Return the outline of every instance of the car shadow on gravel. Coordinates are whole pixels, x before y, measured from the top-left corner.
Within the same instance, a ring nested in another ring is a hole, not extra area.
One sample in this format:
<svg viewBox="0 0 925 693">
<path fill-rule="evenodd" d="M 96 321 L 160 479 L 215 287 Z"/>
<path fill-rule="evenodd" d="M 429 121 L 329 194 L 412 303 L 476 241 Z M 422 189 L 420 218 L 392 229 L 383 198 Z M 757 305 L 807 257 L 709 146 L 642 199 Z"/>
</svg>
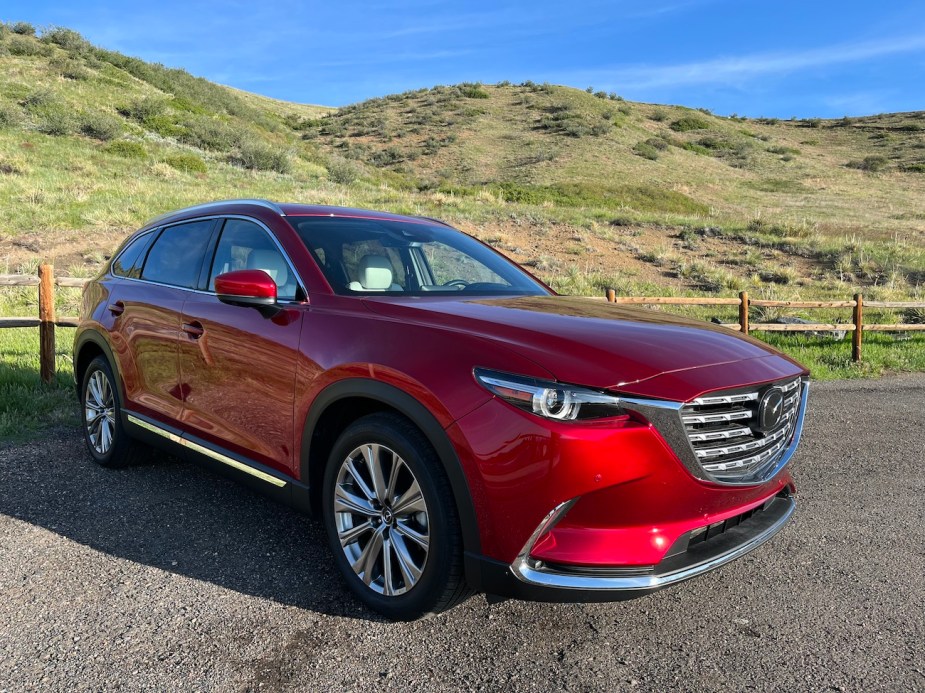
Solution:
<svg viewBox="0 0 925 693">
<path fill-rule="evenodd" d="M 208 582 L 235 591 L 326 614 L 378 621 L 384 620 L 359 605 L 346 590 L 333 566 L 320 523 L 205 468 L 155 452 L 149 461 L 123 469 L 101 469 L 91 461 L 79 434 L 58 432 L 38 442 L 0 448 L 0 512 L 112 556 Z"/>
</svg>

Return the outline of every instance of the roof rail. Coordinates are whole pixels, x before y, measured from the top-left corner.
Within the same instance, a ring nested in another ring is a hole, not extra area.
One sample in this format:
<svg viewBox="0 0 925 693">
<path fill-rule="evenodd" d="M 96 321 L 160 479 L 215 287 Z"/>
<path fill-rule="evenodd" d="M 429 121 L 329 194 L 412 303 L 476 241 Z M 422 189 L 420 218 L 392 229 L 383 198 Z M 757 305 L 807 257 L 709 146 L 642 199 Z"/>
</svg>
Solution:
<svg viewBox="0 0 925 693">
<path fill-rule="evenodd" d="M 207 211 L 209 208 L 221 205 L 238 204 L 247 204 L 259 206 L 269 209 L 281 216 L 285 216 L 285 214 L 280 206 L 273 202 L 263 199 L 256 198 L 250 199 L 232 199 L 215 201 L 178 209 L 162 214 L 147 222 L 146 226 L 154 225 L 163 220 L 181 212 L 198 211 Z"/>
</svg>

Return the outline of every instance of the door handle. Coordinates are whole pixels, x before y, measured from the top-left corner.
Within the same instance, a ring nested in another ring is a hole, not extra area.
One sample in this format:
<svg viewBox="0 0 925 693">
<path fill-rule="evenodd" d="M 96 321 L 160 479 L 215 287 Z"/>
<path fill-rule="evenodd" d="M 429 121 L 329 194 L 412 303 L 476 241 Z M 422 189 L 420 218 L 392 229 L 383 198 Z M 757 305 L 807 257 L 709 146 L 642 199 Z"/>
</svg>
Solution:
<svg viewBox="0 0 925 693">
<path fill-rule="evenodd" d="M 117 301 L 117 302 L 108 306 L 108 309 L 111 314 L 115 316 L 119 316 L 124 313 L 125 307 L 122 301 Z"/>
<path fill-rule="evenodd" d="M 195 321 L 190 323 L 183 323 L 182 330 L 186 333 L 193 339 L 199 339 L 204 333 L 204 329 L 201 323 Z"/>
</svg>

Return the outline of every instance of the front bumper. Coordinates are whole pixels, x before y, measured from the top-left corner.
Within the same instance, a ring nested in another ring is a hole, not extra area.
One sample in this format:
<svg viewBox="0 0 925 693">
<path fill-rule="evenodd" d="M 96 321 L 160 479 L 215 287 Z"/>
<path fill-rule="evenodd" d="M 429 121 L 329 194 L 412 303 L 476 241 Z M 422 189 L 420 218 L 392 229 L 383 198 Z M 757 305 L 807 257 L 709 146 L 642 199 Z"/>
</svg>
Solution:
<svg viewBox="0 0 925 693">
<path fill-rule="evenodd" d="M 791 494 L 785 491 L 768 500 L 747 518 L 731 527 L 713 528 L 719 533 L 703 541 L 689 545 L 682 536 L 683 550 L 672 552 L 655 567 L 618 568 L 569 566 L 550 564 L 532 558 L 526 552 L 511 565 L 489 559 L 467 556 L 469 576 L 474 576 L 474 585 L 479 589 L 494 595 L 540 601 L 577 602 L 614 601 L 634 598 L 703 574 L 741 557 L 757 548 L 781 530 L 793 514 L 796 505 Z"/>
</svg>

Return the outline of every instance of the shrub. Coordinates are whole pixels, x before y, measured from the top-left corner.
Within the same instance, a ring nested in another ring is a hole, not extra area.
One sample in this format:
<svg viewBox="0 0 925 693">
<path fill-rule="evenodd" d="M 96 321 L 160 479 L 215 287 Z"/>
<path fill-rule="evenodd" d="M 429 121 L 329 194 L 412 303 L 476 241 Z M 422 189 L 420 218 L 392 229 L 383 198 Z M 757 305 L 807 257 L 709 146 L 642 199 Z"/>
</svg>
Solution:
<svg viewBox="0 0 925 693">
<path fill-rule="evenodd" d="M 5 42 L 8 50 L 11 55 L 22 56 L 33 56 L 46 55 L 49 49 L 35 40 L 21 35 L 15 35 Z"/>
<path fill-rule="evenodd" d="M 667 112 L 661 109 L 657 109 L 650 115 L 650 119 L 656 122 L 662 122 L 667 120 L 668 116 Z"/>
<path fill-rule="evenodd" d="M 174 114 L 166 113 L 162 113 L 144 119 L 143 124 L 147 129 L 156 133 L 164 137 L 180 137 L 186 132 L 186 128 L 179 124 Z"/>
<path fill-rule="evenodd" d="M 228 159 L 233 163 L 249 169 L 256 170 L 275 171 L 281 173 L 289 173 L 291 169 L 291 161 L 287 152 L 259 142 L 243 142 L 236 153 L 232 154 Z"/>
<path fill-rule="evenodd" d="M 19 124 L 21 117 L 21 111 L 12 104 L 0 102 L 0 129 L 14 127 Z"/>
<path fill-rule="evenodd" d="M 640 142 L 633 146 L 633 150 L 634 154 L 653 161 L 658 159 L 659 151 L 653 146 L 645 142 Z"/>
<path fill-rule="evenodd" d="M 35 26 L 27 22 L 17 22 L 9 26 L 13 33 L 25 36 L 36 36 L 36 31 Z"/>
<path fill-rule="evenodd" d="M 590 131 L 591 135 L 596 136 L 601 136 L 610 132 L 613 128 L 612 122 L 607 121 L 601 121 L 596 123 L 591 126 Z"/>
<path fill-rule="evenodd" d="M 912 163 L 908 164 L 905 164 L 900 167 L 900 170 L 904 172 L 917 173 L 925 173 L 925 163 Z M 2 121 L 2 117 L 0 117 L 0 121 Z"/>
<path fill-rule="evenodd" d="M 51 67 L 57 70 L 62 77 L 78 81 L 87 80 L 90 76 L 90 72 L 77 60 L 69 59 L 67 60 L 55 60 L 50 63 Z"/>
<path fill-rule="evenodd" d="M 42 107 L 56 102 L 56 96 L 54 92 L 44 88 L 35 90 L 25 97 L 21 103 L 24 107 L 30 110 Z"/>
<path fill-rule="evenodd" d="M 607 99 L 609 94 L 605 91 L 596 91 L 594 94 L 595 97 L 602 99 Z"/>
<path fill-rule="evenodd" d="M 143 122 L 150 118 L 162 114 L 166 109 L 166 102 L 163 98 L 151 96 L 138 98 L 127 104 L 117 108 L 118 112 L 127 117 L 140 122 Z"/>
<path fill-rule="evenodd" d="M 336 183 L 348 185 L 360 178 L 362 174 L 362 170 L 354 163 L 342 157 L 336 156 L 331 156 L 326 165 L 329 180 Z"/>
<path fill-rule="evenodd" d="M 108 153 L 127 158 L 138 159 L 143 159 L 147 158 L 147 151 L 143 145 L 137 142 L 125 140 L 117 140 L 107 144 L 104 150 Z"/>
<path fill-rule="evenodd" d="M 822 120 L 819 118 L 813 118 L 802 121 L 801 126 L 809 128 L 822 128 Z"/>
<path fill-rule="evenodd" d="M 122 131 L 122 123 L 116 118 L 104 113 L 94 112 L 84 113 L 80 118 L 80 131 L 87 136 L 103 141 L 108 141 L 114 139 L 120 135 Z"/>
<path fill-rule="evenodd" d="M 886 157 L 879 155 L 870 155 L 861 160 L 850 161 L 845 165 L 848 167 L 870 172 L 878 172 L 883 170 L 888 166 L 888 161 Z"/>
<path fill-rule="evenodd" d="M 249 138 L 247 133 L 237 129 L 219 120 L 203 117 L 191 119 L 186 122 L 186 132 L 180 136 L 181 141 L 201 149 L 226 152 L 231 152 Z"/>
<path fill-rule="evenodd" d="M 90 43 L 76 31 L 61 27 L 54 27 L 43 32 L 41 39 L 44 42 L 54 44 L 59 46 L 65 50 L 74 53 L 79 53 L 88 52 L 91 47 Z"/>
<path fill-rule="evenodd" d="M 477 83 L 464 83 L 459 86 L 460 91 L 463 96 L 468 98 L 485 99 L 489 98 L 489 93 L 483 89 L 481 84 Z"/>
<path fill-rule="evenodd" d="M 55 136 L 62 136 L 71 134 L 75 131 L 76 125 L 76 120 L 73 113 L 66 105 L 55 103 L 35 110 L 34 113 L 36 120 L 37 129 L 42 133 Z"/>
<path fill-rule="evenodd" d="M 670 128 L 677 132 L 684 132 L 709 128 L 709 123 L 701 118 L 694 116 L 685 116 L 671 123 Z"/>
<path fill-rule="evenodd" d="M 204 173 L 208 170 L 205 161 L 197 155 L 190 153 L 179 153 L 166 156 L 164 162 L 169 166 L 177 170 L 189 173 Z"/>
</svg>

